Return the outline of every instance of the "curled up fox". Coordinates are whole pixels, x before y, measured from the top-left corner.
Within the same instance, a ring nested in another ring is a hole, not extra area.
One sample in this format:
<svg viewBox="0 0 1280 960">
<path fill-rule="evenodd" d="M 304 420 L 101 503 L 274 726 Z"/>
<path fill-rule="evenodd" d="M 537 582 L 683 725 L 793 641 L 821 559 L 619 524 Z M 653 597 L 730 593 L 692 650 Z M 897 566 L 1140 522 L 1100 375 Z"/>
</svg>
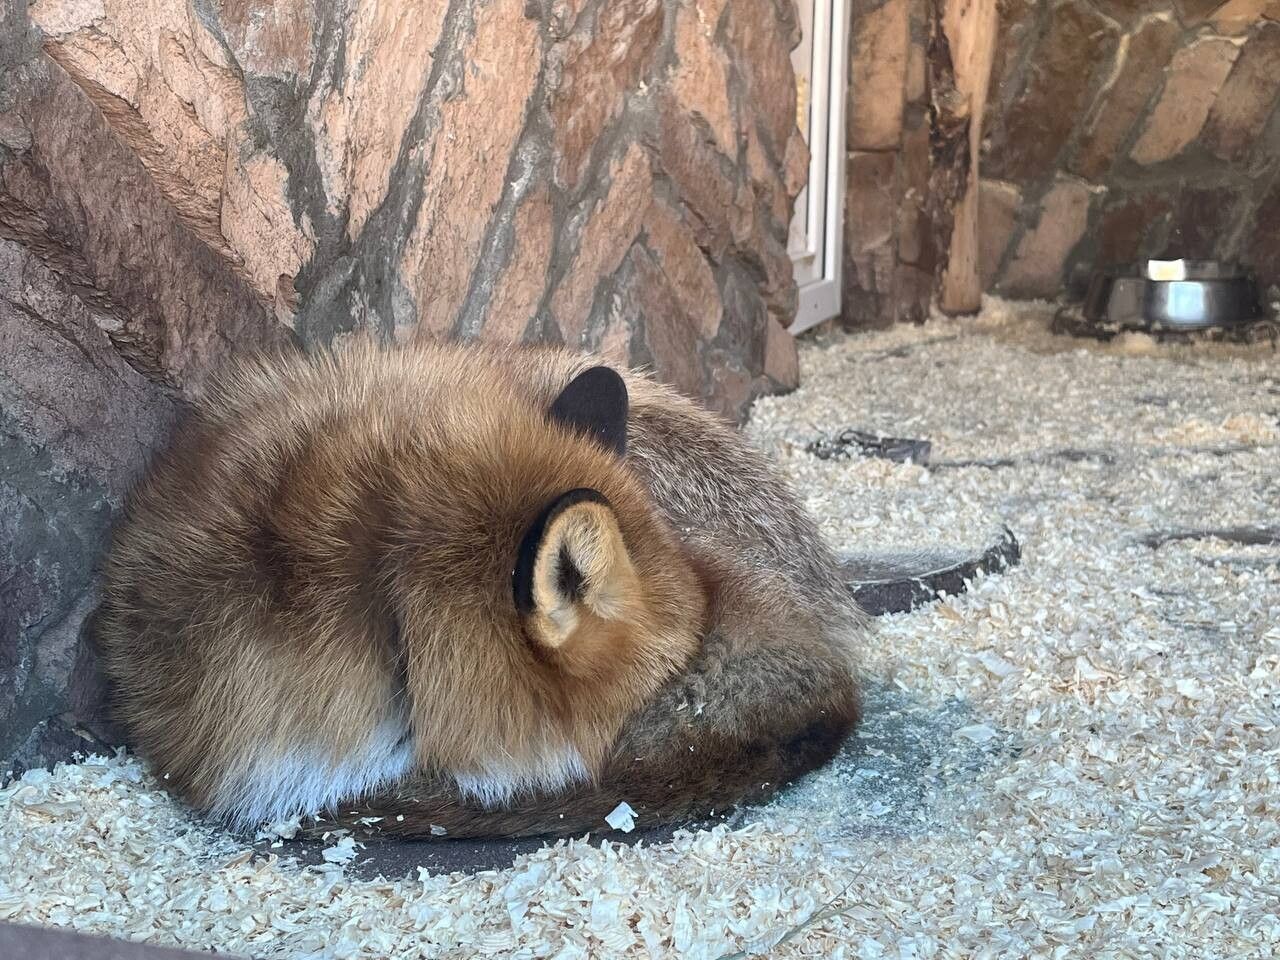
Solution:
<svg viewBox="0 0 1280 960">
<path fill-rule="evenodd" d="M 294 815 L 377 818 L 384 833 L 516 836 L 601 830 L 605 815 L 625 799 L 644 825 L 686 819 L 766 795 L 832 756 L 859 716 L 855 653 L 865 626 L 833 556 L 777 471 L 721 420 L 648 377 L 557 348 L 428 343 L 392 348 L 361 341 L 329 354 L 262 357 L 235 365 L 208 391 L 131 496 L 108 557 L 96 632 L 119 715 L 136 747 L 190 804 L 240 830 Z"/>
</svg>

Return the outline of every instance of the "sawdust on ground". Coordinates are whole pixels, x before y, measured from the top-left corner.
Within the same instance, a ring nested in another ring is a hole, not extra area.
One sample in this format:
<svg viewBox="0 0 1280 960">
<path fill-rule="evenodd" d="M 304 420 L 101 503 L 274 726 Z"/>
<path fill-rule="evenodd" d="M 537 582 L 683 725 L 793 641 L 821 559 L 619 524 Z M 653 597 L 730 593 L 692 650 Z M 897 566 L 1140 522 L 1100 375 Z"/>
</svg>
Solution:
<svg viewBox="0 0 1280 960">
<path fill-rule="evenodd" d="M 749 430 L 782 464 L 842 550 L 983 545 L 1003 522 L 1024 544 L 1022 565 L 943 602 L 881 620 L 866 652 L 869 722 L 836 762 L 736 828 L 686 835 L 650 848 L 562 843 L 500 871 L 363 882 L 346 873 L 360 847 L 336 836 L 324 867 L 301 868 L 285 858 L 264 858 L 194 822 L 132 758 L 96 758 L 25 776 L 0 792 L 0 918 L 257 957 L 717 957 L 745 950 L 780 957 L 1272 957 L 1280 943 L 1280 547 L 1192 537 L 1153 547 L 1142 542 L 1149 533 L 1276 526 L 1280 491 L 1280 366 L 1270 352 L 1083 346 L 1044 333 L 1044 311 L 991 301 L 979 320 L 810 339 L 802 349 L 803 388 L 759 403 Z M 848 427 L 933 441 L 932 467 L 863 459 L 820 461 L 803 451 L 809 440 Z"/>
</svg>

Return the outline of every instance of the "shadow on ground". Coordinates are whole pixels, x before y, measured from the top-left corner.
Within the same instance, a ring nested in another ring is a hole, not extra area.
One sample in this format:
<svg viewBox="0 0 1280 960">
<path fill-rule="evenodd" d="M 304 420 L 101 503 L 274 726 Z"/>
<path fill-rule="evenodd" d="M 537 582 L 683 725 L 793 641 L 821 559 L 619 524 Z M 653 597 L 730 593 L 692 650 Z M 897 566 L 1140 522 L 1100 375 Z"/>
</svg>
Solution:
<svg viewBox="0 0 1280 960">
<path fill-rule="evenodd" d="M 833 836 L 907 834 L 928 828 L 937 819 L 940 796 L 963 803 L 973 792 L 968 789 L 1001 756 L 1015 755 L 1019 748 L 1013 736 L 984 722 L 965 701 L 951 699 L 939 704 L 879 680 L 867 681 L 863 723 L 829 765 L 793 783 L 768 805 L 746 818 L 802 816 Z"/>
<path fill-rule="evenodd" d="M 862 725 L 830 765 L 794 783 L 766 806 L 739 809 L 722 819 L 623 833 L 606 829 L 573 842 L 651 844 L 667 842 L 676 830 L 708 828 L 719 822 L 735 828 L 757 821 L 803 819 L 835 838 L 863 835 L 906 835 L 927 829 L 936 819 L 938 796 L 965 796 L 967 787 L 1001 755 L 1017 749 L 1009 736 L 983 723 L 962 700 L 930 704 L 914 694 L 873 679 L 865 686 L 865 713 Z M 520 856 L 562 841 L 536 839 L 470 841 L 434 838 L 417 841 L 363 840 L 357 844 L 358 853 L 348 866 L 348 874 L 363 879 L 415 876 L 417 871 L 470 873 L 508 867 Z M 328 843 L 312 840 L 284 841 L 273 847 L 265 840 L 254 845 L 259 854 L 275 853 L 307 865 L 323 865 L 323 850 L 338 839 L 336 835 Z"/>
</svg>

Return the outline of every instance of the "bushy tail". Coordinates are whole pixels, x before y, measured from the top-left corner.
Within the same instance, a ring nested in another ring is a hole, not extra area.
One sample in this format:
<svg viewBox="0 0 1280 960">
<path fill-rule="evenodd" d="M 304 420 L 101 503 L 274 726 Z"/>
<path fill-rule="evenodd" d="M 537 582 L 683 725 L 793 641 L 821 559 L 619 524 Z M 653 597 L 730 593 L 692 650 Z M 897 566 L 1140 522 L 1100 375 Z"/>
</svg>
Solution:
<svg viewBox="0 0 1280 960">
<path fill-rule="evenodd" d="M 462 839 L 574 836 L 609 831 L 605 818 L 624 800 L 636 812 L 636 826 L 643 828 L 700 821 L 744 803 L 759 803 L 771 797 L 780 787 L 829 761 L 858 720 L 858 702 L 851 688 L 842 703 L 817 710 L 809 722 L 782 739 L 749 742 L 709 734 L 664 745 L 662 758 L 617 755 L 594 785 L 533 797 L 499 809 L 486 809 L 463 799 L 442 780 L 424 778 L 407 780 L 394 789 L 342 810 L 319 824 L 320 829 L 341 825 L 366 834 L 408 838 L 442 835 Z"/>
<path fill-rule="evenodd" d="M 720 580 L 715 625 L 693 662 L 624 726 L 610 760 L 594 783 L 525 799 L 494 810 L 462 798 L 450 781 L 415 776 L 384 792 L 340 810 L 335 820 L 353 829 L 399 837 L 447 836 L 470 839 L 581 835 L 606 831 L 605 817 L 624 801 L 635 811 L 638 828 L 699 821 L 738 805 L 766 800 L 782 786 L 829 761 L 859 719 L 860 705 L 853 655 L 865 621 L 837 579 L 828 596 L 805 597 L 784 580 L 758 572 L 748 577 Z"/>
</svg>

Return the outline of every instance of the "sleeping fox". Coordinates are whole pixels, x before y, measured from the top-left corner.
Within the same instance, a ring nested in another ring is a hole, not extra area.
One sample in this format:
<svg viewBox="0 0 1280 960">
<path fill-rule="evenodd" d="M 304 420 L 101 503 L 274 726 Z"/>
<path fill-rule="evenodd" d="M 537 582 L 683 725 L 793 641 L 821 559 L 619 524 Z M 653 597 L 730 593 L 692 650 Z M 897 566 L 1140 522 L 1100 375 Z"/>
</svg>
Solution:
<svg viewBox="0 0 1280 960">
<path fill-rule="evenodd" d="M 507 836 L 595 830 L 623 798 L 649 823 L 692 816 L 762 795 L 829 758 L 857 719 L 858 703 L 853 654 L 863 621 L 842 583 L 836 562 L 780 478 L 719 419 L 644 376 L 554 348 L 428 343 L 391 349 L 362 341 L 329 355 L 262 358 L 239 365 L 216 383 L 131 496 L 106 564 L 97 636 L 121 721 L 154 769 L 191 804 L 240 830 L 297 814 L 379 818 L 392 833 Z"/>
</svg>

